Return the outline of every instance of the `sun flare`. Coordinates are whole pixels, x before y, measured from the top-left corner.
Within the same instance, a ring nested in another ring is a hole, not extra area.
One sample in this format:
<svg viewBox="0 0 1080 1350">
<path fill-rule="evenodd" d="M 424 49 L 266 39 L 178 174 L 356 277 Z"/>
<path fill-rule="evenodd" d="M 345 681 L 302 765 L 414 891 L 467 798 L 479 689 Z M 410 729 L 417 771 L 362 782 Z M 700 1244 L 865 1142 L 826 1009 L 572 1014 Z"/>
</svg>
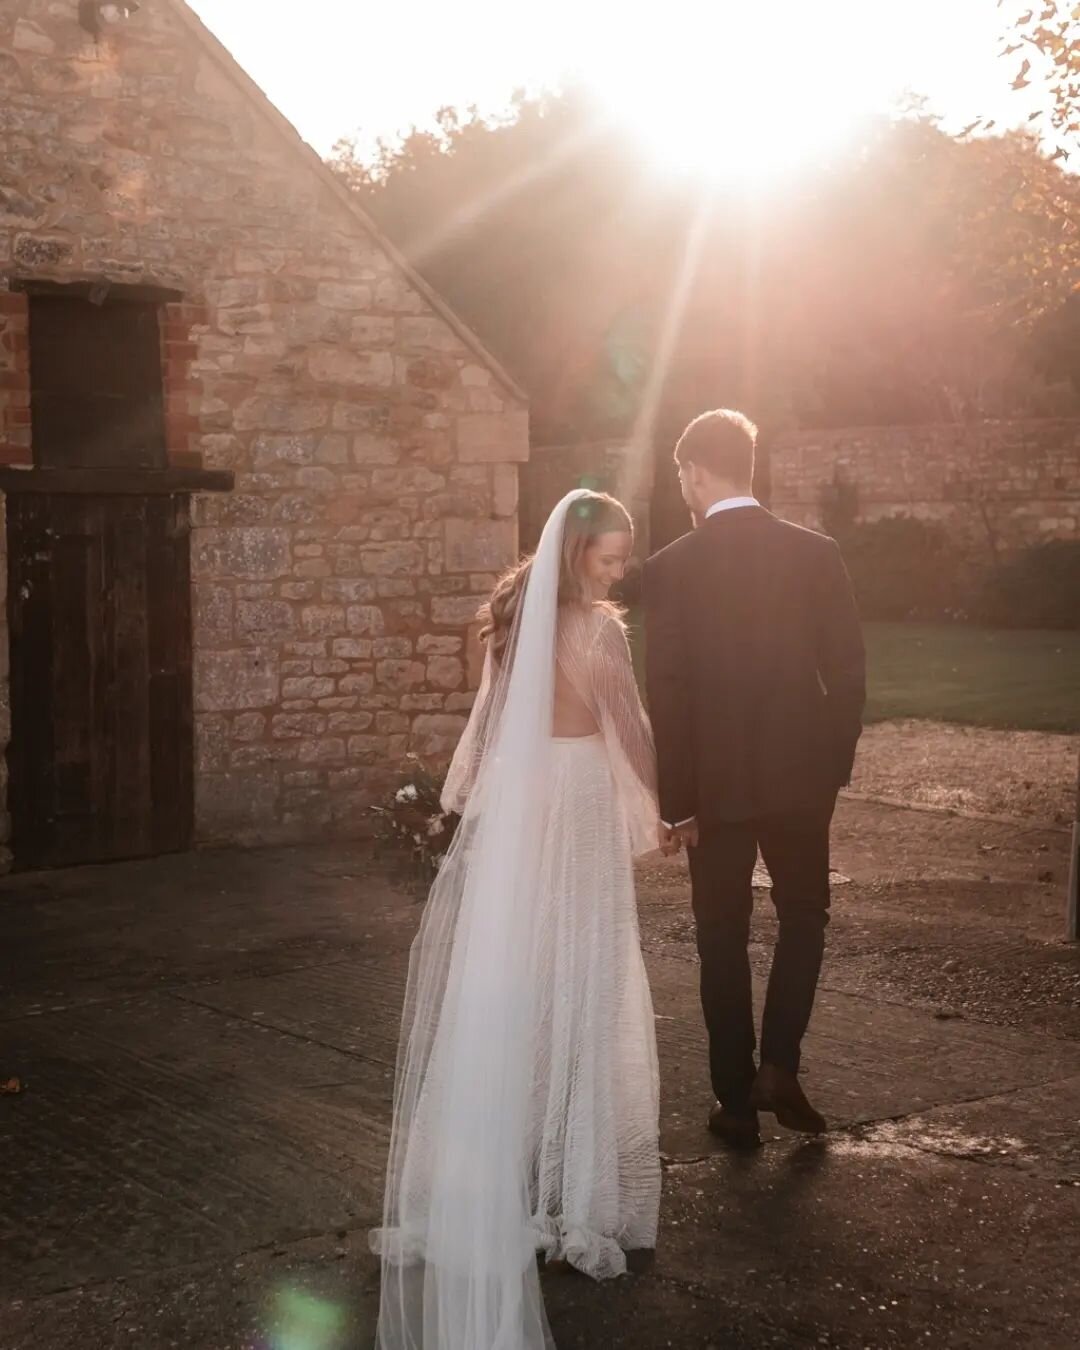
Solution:
<svg viewBox="0 0 1080 1350">
<path fill-rule="evenodd" d="M 703 17 L 697 7 L 687 13 L 687 23 L 622 30 L 618 44 L 596 47 L 577 72 L 614 119 L 631 128 L 654 158 L 674 172 L 695 174 L 713 182 L 770 183 L 799 172 L 848 140 L 867 116 L 887 108 L 898 90 L 882 77 L 882 45 L 889 41 L 878 9 L 875 23 L 868 23 L 865 9 L 840 2 L 831 6 L 829 25 L 822 24 L 818 8 L 779 0 L 767 5 L 717 5 Z"/>
</svg>

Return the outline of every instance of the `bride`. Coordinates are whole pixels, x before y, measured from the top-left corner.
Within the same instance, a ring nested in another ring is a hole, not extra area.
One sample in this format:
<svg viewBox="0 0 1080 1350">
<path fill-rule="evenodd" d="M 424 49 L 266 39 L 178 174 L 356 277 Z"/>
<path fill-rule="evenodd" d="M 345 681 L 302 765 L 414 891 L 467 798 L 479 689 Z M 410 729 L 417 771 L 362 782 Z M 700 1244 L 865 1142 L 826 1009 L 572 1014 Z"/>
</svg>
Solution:
<svg viewBox="0 0 1080 1350">
<path fill-rule="evenodd" d="M 485 613 L 486 660 L 481 689 L 446 782 L 442 805 L 463 818 L 430 895 L 412 953 L 402 1022 L 383 1224 L 370 1239 L 383 1264 L 377 1350 L 537 1350 L 554 1346 L 540 1295 L 536 1254 L 603 1280 L 626 1272 L 626 1252 L 655 1246 L 659 1200 L 658 1077 L 652 1004 L 640 948 L 632 876 L 632 855 L 658 846 L 652 735 L 638 697 L 625 632 L 607 593 L 621 576 L 632 547 L 632 522 L 622 505 L 606 495 L 577 490 L 558 503 L 545 528 L 537 552 L 498 584 Z"/>
</svg>

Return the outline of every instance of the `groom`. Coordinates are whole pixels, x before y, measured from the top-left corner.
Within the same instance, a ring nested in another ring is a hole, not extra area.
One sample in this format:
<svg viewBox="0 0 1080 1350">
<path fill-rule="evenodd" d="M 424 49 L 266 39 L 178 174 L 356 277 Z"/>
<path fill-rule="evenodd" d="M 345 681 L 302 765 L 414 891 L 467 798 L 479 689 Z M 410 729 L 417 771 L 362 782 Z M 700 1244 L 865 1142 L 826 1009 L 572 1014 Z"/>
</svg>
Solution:
<svg viewBox="0 0 1080 1350">
<path fill-rule="evenodd" d="M 688 845 L 712 1084 L 716 1099 L 708 1128 L 736 1148 L 760 1145 L 757 1110 L 769 1111 L 789 1128 L 817 1135 L 827 1123 L 808 1101 L 799 1083 L 800 1047 L 814 1001 L 829 913 L 829 830 L 838 790 L 850 780 L 865 698 L 865 654 L 850 582 L 835 541 L 775 518 L 751 496 L 757 428 L 738 411 L 705 412 L 688 426 L 674 451 L 682 492 L 698 527 L 648 561 L 644 577 L 647 687 L 658 753 L 660 806 L 668 837 Z M 766 998 L 758 1069 L 748 952 L 753 872 L 759 848 L 771 878 L 779 929 Z"/>
</svg>

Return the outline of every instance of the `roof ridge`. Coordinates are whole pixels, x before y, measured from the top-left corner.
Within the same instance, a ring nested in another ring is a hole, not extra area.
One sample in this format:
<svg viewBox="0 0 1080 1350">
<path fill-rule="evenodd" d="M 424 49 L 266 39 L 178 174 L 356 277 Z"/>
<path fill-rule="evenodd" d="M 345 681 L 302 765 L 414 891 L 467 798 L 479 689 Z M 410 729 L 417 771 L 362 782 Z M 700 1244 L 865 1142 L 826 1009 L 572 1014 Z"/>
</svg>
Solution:
<svg viewBox="0 0 1080 1350">
<path fill-rule="evenodd" d="M 286 138 L 294 150 L 306 160 L 308 167 L 319 175 L 324 184 L 353 216 L 413 286 L 491 372 L 514 398 L 527 403 L 528 395 L 487 346 L 413 266 L 404 255 L 383 232 L 351 192 L 316 151 L 303 138 L 299 132 L 185 0 L 165 0 L 176 15 L 208 53 Z"/>
</svg>

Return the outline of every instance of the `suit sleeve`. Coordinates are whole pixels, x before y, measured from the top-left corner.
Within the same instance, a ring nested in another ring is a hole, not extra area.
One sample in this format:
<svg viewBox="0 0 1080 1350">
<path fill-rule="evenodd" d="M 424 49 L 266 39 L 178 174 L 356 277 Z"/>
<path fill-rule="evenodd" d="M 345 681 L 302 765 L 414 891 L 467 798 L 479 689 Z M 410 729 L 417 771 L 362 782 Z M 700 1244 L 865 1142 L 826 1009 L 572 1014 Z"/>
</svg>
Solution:
<svg viewBox="0 0 1080 1350">
<path fill-rule="evenodd" d="M 698 811 L 693 751 L 691 690 L 688 679 L 687 643 L 679 607 L 674 601 L 670 582 L 654 561 L 645 566 L 644 591 L 647 695 L 657 754 L 658 793 L 661 819 L 669 824 L 681 823 L 695 816 Z"/>
<path fill-rule="evenodd" d="M 841 787 L 850 783 L 866 699 L 866 669 L 864 643 L 853 589 L 838 546 L 830 539 L 821 572 L 821 591 L 819 608 L 818 665 L 827 700 L 827 714 L 835 756 L 836 784 Z"/>
</svg>

